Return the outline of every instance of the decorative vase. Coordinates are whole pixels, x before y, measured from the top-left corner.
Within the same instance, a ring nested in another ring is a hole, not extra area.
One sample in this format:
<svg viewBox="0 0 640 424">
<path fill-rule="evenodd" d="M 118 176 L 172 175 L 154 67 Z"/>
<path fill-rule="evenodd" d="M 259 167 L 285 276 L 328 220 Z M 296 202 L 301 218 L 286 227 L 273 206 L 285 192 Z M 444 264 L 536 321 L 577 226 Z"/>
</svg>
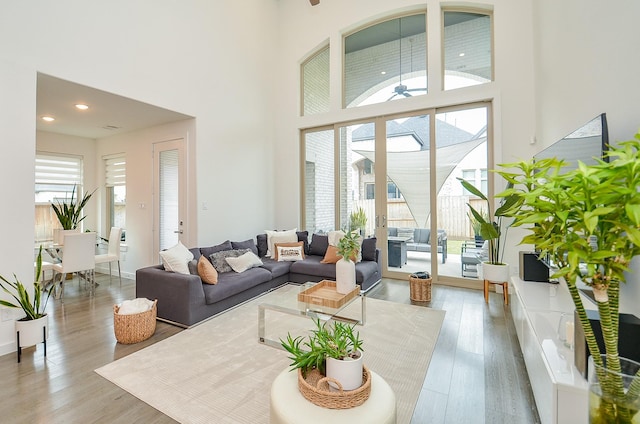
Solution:
<svg viewBox="0 0 640 424">
<path fill-rule="evenodd" d="M 18 348 L 32 346 L 44 342 L 47 337 L 48 339 L 48 316 L 44 315 L 43 317 L 33 320 L 29 320 L 23 319 L 15 321 L 15 329 L 19 338 L 19 344 Z"/>
<path fill-rule="evenodd" d="M 355 264 L 352 260 L 348 260 L 343 258 L 338 260 L 336 264 L 336 289 L 338 293 L 343 294 L 347 294 L 354 290 L 356 286 Z"/>
<path fill-rule="evenodd" d="M 350 358 L 341 359 L 337 359 L 329 357 L 326 360 L 326 376 L 339 381 L 345 391 L 358 389 L 362 385 L 363 369 L 363 356 L 362 352 L 357 352 L 361 355 L 356 359 Z M 330 388 L 337 390 L 340 388 L 333 382 L 329 381 Z"/>
<path fill-rule="evenodd" d="M 482 280 L 488 280 L 492 282 L 500 283 L 504 282 L 508 282 L 510 273 L 510 268 L 508 264 L 492 264 L 487 262 L 483 262 L 481 267 L 481 271 L 479 274 L 479 278 Z"/>
<path fill-rule="evenodd" d="M 589 385 L 589 424 L 636 424 L 640 423 L 640 380 L 640 376 L 637 375 L 640 370 L 640 363 L 620 357 L 620 372 L 607 368 L 606 355 L 601 355 L 604 366 L 596 365 L 589 356 L 589 369 L 588 373 Z M 632 387 L 634 379 L 636 380 Z"/>
</svg>

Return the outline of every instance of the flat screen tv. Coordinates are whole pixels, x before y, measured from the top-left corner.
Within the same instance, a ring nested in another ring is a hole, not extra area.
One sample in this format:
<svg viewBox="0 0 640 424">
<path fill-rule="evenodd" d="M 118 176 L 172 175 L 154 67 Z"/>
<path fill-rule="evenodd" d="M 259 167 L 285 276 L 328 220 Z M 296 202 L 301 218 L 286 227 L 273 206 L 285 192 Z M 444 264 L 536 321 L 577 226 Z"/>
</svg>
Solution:
<svg viewBox="0 0 640 424">
<path fill-rule="evenodd" d="M 563 170 L 564 172 L 577 168 L 579 160 L 588 165 L 597 163 L 594 158 L 605 159 L 603 155 L 607 148 L 609 141 L 606 114 L 602 113 L 571 133 L 535 155 L 533 161 L 548 158 L 555 158 L 564 160 L 568 164 Z"/>
</svg>

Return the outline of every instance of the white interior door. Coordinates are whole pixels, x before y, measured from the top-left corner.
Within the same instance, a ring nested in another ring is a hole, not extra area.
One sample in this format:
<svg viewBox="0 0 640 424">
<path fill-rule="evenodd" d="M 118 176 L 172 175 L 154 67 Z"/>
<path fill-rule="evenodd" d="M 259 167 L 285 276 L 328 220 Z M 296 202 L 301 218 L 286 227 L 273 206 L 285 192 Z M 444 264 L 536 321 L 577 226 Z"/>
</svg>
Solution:
<svg viewBox="0 0 640 424">
<path fill-rule="evenodd" d="M 185 191 L 184 139 L 177 139 L 153 144 L 154 174 L 154 253 L 169 248 L 181 241 L 185 244 L 184 238 L 187 233 Z"/>
</svg>

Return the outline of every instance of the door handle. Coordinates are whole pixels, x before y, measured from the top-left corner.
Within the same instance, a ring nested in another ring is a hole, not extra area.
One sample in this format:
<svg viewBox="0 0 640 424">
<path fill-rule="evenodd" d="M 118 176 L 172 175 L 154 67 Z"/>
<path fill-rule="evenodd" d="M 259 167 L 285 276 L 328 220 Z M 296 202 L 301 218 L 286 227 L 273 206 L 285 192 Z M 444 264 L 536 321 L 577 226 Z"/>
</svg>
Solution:
<svg viewBox="0 0 640 424">
<path fill-rule="evenodd" d="M 386 215 L 383 215 L 382 218 L 382 228 L 386 228 Z"/>
<path fill-rule="evenodd" d="M 178 230 L 174 231 L 174 233 L 179 234 L 183 234 L 183 230 Z"/>
</svg>

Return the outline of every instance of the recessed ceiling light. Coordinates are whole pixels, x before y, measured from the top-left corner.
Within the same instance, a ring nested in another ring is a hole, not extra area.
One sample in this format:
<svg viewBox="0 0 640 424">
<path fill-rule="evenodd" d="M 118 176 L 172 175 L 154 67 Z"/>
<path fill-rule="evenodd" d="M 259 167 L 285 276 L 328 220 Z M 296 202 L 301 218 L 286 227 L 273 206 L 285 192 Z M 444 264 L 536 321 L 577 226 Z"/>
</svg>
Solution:
<svg viewBox="0 0 640 424">
<path fill-rule="evenodd" d="M 465 55 L 465 53 L 461 53 L 460 52 L 459 57 L 464 57 Z"/>
<path fill-rule="evenodd" d="M 82 110 L 86 110 L 90 107 L 88 105 L 84 104 L 77 104 L 74 106 L 78 109 Z"/>
<path fill-rule="evenodd" d="M 44 116 L 43 115 L 42 120 L 49 122 L 51 122 L 55 120 L 56 119 L 50 116 Z"/>
<path fill-rule="evenodd" d="M 382 75 L 386 75 L 386 71 L 382 71 L 381 74 Z"/>
</svg>

